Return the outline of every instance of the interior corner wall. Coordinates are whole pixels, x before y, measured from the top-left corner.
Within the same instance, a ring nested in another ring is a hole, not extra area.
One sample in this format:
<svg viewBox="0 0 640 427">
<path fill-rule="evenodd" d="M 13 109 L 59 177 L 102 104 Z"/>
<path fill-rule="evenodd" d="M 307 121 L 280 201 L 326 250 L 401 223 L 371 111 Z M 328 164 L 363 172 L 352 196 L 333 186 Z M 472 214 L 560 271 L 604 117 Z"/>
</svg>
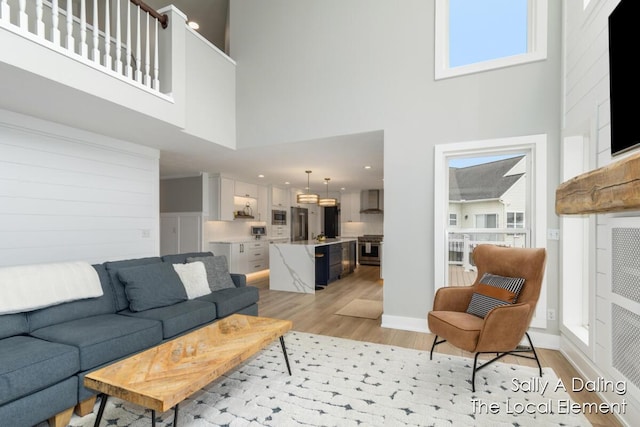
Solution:
<svg viewBox="0 0 640 427">
<path fill-rule="evenodd" d="M 433 268 L 434 145 L 444 143 L 539 134 L 548 134 L 548 226 L 556 229 L 558 221 L 553 209 L 555 188 L 559 183 L 559 147 L 561 75 L 561 2 L 549 2 L 548 58 L 542 61 L 438 81 L 434 81 L 434 2 L 421 0 L 390 2 L 386 0 L 325 0 L 318 2 L 247 0 L 230 4 L 230 51 L 237 63 L 237 127 L 238 147 L 262 146 L 384 129 L 384 179 L 385 201 L 384 226 L 384 316 L 395 321 L 399 328 L 426 328 L 426 315 L 433 301 Z M 557 307 L 557 248 L 551 248 L 548 260 L 548 307 Z M 557 324 L 551 323 L 546 332 L 557 333 Z"/>
<path fill-rule="evenodd" d="M 68 261 L 85 261 L 96 263 L 112 260 L 159 255 L 159 152 L 153 149 L 0 109 L 0 266 L 5 266 Z"/>
</svg>

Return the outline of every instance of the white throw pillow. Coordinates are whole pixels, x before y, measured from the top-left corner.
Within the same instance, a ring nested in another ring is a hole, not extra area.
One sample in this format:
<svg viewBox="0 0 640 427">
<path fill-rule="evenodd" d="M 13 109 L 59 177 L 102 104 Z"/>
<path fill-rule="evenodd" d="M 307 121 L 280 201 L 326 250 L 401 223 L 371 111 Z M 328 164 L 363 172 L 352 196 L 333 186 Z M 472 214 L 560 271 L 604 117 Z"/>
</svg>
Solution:
<svg viewBox="0 0 640 427">
<path fill-rule="evenodd" d="M 194 263 L 180 264 L 173 264 L 173 266 L 184 286 L 188 299 L 193 299 L 205 295 L 210 294 L 211 290 L 208 283 L 206 270 L 204 264 L 201 262 L 192 262 Z"/>
</svg>

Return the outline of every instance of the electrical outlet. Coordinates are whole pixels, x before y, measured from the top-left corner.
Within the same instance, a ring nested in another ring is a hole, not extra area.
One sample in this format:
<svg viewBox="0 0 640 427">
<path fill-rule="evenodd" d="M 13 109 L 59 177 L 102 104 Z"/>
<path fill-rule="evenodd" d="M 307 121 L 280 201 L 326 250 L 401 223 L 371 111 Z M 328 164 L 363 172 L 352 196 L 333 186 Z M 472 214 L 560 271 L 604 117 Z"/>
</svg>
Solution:
<svg viewBox="0 0 640 427">
<path fill-rule="evenodd" d="M 556 314 L 555 309 L 548 309 L 547 312 L 547 319 L 550 320 L 556 320 Z"/>
<path fill-rule="evenodd" d="M 150 234 L 151 234 L 149 229 L 143 229 L 141 233 L 142 238 L 150 238 Z"/>
<path fill-rule="evenodd" d="M 548 229 L 548 240 L 560 240 L 560 230 L 558 229 Z"/>
</svg>

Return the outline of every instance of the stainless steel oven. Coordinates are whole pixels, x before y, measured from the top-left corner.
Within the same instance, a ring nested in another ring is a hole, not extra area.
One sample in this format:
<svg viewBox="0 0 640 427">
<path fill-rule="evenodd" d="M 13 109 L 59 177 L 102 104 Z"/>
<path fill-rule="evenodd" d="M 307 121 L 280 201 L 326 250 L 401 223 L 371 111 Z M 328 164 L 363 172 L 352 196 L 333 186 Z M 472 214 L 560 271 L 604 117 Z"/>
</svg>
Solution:
<svg viewBox="0 0 640 427">
<path fill-rule="evenodd" d="M 286 225 L 287 223 L 286 218 L 288 213 L 284 210 L 272 210 L 272 225 Z"/>
<path fill-rule="evenodd" d="M 358 238 L 358 260 L 360 265 L 381 265 L 381 244 L 383 236 L 381 235 L 365 235 Z"/>
</svg>

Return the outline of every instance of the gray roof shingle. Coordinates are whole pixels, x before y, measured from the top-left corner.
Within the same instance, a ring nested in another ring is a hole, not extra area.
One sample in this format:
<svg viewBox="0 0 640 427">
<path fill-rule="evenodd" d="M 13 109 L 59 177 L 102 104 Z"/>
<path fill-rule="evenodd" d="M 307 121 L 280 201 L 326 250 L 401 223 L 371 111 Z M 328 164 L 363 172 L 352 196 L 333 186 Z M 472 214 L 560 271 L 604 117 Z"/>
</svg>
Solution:
<svg viewBox="0 0 640 427">
<path fill-rule="evenodd" d="M 449 201 L 458 201 L 462 200 L 469 201 L 491 199 L 498 199 L 525 174 L 517 174 L 505 176 L 524 156 L 518 156 L 502 160 L 461 168 L 449 167 Z"/>
</svg>

